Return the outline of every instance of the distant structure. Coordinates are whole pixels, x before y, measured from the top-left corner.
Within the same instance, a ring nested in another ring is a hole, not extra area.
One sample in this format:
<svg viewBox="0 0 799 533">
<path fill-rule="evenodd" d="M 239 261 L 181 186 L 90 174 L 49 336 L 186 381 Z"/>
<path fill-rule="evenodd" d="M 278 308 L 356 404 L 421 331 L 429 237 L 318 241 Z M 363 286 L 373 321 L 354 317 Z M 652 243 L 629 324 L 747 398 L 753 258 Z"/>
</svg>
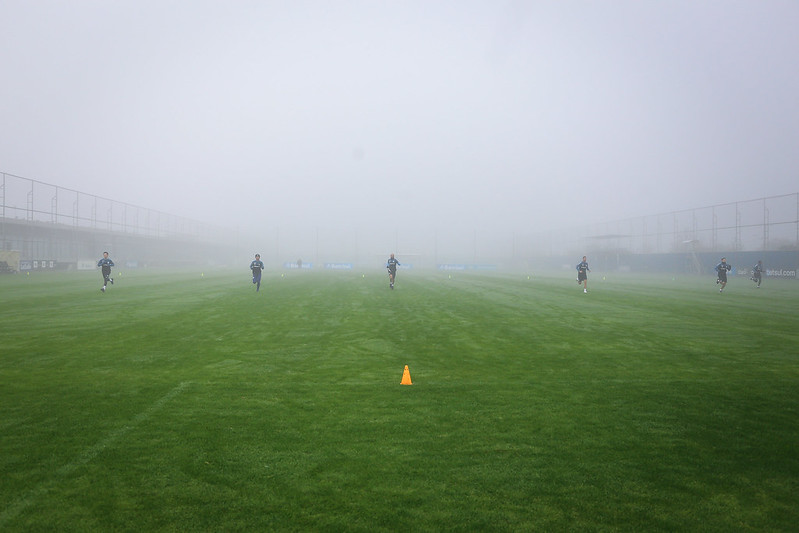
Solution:
<svg viewBox="0 0 799 533">
<path fill-rule="evenodd" d="M 717 262 L 718 256 L 734 254 L 748 264 L 768 255 L 775 275 L 794 278 L 799 264 L 799 193 L 788 194 L 595 224 L 590 224 L 532 236 L 521 245 L 522 249 L 545 251 L 542 259 L 552 265 L 565 258 L 588 253 L 593 259 L 592 264 L 602 269 L 644 271 L 658 268 L 681 273 L 704 273 Z"/>
<path fill-rule="evenodd" d="M 671 212 L 567 228 L 549 233 L 540 233 L 530 237 L 538 249 L 548 250 L 552 255 L 573 255 L 574 251 L 594 248 L 615 249 L 629 253 L 684 253 L 689 242 L 694 252 L 799 250 L 799 193 L 782 195 Z"/>
<path fill-rule="evenodd" d="M 380 268 L 387 247 L 411 261 L 414 269 L 453 269 L 467 271 L 559 269 L 572 263 L 574 257 L 590 255 L 592 268 L 600 270 L 639 271 L 662 269 L 672 272 L 702 274 L 722 255 L 736 255 L 735 265 L 755 264 L 758 259 L 789 272 L 796 272 L 799 254 L 799 193 L 788 194 L 608 222 L 587 224 L 545 232 L 464 227 L 445 223 L 435 229 L 416 223 L 410 216 L 394 227 L 378 226 L 343 227 L 335 224 L 311 225 L 276 223 L 259 231 L 257 247 L 272 264 L 302 268 L 328 264 L 350 264 L 358 268 Z M 10 174 L 0 172 L 0 251 L 18 251 L 20 268 L 80 268 L 87 261 L 95 262 L 99 250 L 110 250 L 118 264 L 139 266 L 220 264 L 233 266 L 241 255 L 249 257 L 251 248 L 240 242 L 247 238 L 232 230 Z"/>
<path fill-rule="evenodd" d="M 215 227 L 201 222 L 6 173 L 0 173 L 0 251 L 19 253 L 19 269 L 71 269 L 96 263 L 96 256 L 103 250 L 112 250 L 118 264 L 131 267 L 196 265 L 231 260 L 236 243 L 228 229 Z"/>
</svg>

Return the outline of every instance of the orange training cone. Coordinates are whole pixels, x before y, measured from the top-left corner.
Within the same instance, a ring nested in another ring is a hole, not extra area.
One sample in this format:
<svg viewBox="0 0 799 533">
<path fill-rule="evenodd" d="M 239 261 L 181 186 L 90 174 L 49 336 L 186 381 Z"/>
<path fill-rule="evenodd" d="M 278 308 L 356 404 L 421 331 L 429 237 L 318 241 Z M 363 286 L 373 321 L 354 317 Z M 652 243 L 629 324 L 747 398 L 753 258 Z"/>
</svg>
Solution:
<svg viewBox="0 0 799 533">
<path fill-rule="evenodd" d="M 402 378 L 401 385 L 412 385 L 412 383 L 409 371 L 408 365 L 405 365 Z"/>
</svg>

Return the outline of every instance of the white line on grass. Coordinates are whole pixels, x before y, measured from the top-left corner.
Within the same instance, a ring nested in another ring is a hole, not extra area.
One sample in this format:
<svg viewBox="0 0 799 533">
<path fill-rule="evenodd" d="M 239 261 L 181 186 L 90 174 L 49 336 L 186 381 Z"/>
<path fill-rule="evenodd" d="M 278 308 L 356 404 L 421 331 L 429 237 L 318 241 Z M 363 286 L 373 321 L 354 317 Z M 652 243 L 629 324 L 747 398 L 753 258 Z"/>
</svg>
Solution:
<svg viewBox="0 0 799 533">
<path fill-rule="evenodd" d="M 98 455 L 151 416 L 156 411 L 186 389 L 190 382 L 182 382 L 142 412 L 135 416 L 129 424 L 124 425 L 108 434 L 103 440 L 85 450 L 74 460 L 60 467 L 56 472 L 56 476 L 64 476 L 73 472 L 78 468 L 90 462 Z M 36 499 L 47 493 L 55 482 L 52 479 L 30 490 L 3 510 L 0 514 L 0 529 L 26 508 L 34 503 Z"/>
</svg>

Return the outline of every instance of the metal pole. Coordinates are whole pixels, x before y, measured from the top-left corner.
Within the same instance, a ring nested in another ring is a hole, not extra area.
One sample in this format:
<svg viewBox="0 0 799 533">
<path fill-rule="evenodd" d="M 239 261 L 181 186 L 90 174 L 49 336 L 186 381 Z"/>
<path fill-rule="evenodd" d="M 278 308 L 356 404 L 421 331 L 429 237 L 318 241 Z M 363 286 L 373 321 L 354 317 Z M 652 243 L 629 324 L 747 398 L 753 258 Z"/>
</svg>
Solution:
<svg viewBox="0 0 799 533">
<path fill-rule="evenodd" d="M 715 205 L 712 209 L 712 243 L 711 247 L 714 252 L 716 251 L 717 237 L 717 216 L 715 212 Z"/>
<path fill-rule="evenodd" d="M 56 185 L 55 190 L 55 194 L 51 201 L 51 220 L 54 224 L 58 222 L 58 188 Z"/>
<path fill-rule="evenodd" d="M 763 249 L 764 251 L 768 249 L 768 210 L 766 204 L 766 200 L 764 197 L 763 202 Z"/>
<path fill-rule="evenodd" d="M 31 189 L 27 196 L 28 202 L 28 206 L 27 219 L 31 221 L 33 220 L 33 201 L 34 187 L 34 183 L 35 182 L 31 181 Z"/>
<path fill-rule="evenodd" d="M 6 190 L 6 174 L 2 173 L 3 178 L 2 189 L 2 225 L 2 246 L 0 250 L 5 250 L 6 248 L 5 221 L 5 212 L 6 198 L 5 194 Z"/>
<path fill-rule="evenodd" d="M 741 249 L 741 243 L 740 230 L 741 232 L 740 223 L 740 218 L 741 218 L 739 210 L 739 205 L 737 201 L 735 204 L 735 227 L 736 233 L 735 240 L 735 249 L 736 251 Z"/>
</svg>

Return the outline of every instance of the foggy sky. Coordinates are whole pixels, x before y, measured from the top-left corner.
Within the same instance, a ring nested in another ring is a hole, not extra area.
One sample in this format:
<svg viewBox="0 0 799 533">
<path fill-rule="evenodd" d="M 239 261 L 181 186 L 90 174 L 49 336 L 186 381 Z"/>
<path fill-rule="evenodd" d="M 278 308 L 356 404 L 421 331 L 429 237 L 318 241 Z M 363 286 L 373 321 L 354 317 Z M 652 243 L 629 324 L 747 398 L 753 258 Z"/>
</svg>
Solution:
<svg viewBox="0 0 799 533">
<path fill-rule="evenodd" d="M 190 218 L 257 229 L 295 224 L 377 228 L 402 226 L 533 231 L 797 192 L 799 185 L 799 3 L 793 1 L 415 1 L 102 1 L 5 0 L 0 6 L 0 171 Z"/>
</svg>

